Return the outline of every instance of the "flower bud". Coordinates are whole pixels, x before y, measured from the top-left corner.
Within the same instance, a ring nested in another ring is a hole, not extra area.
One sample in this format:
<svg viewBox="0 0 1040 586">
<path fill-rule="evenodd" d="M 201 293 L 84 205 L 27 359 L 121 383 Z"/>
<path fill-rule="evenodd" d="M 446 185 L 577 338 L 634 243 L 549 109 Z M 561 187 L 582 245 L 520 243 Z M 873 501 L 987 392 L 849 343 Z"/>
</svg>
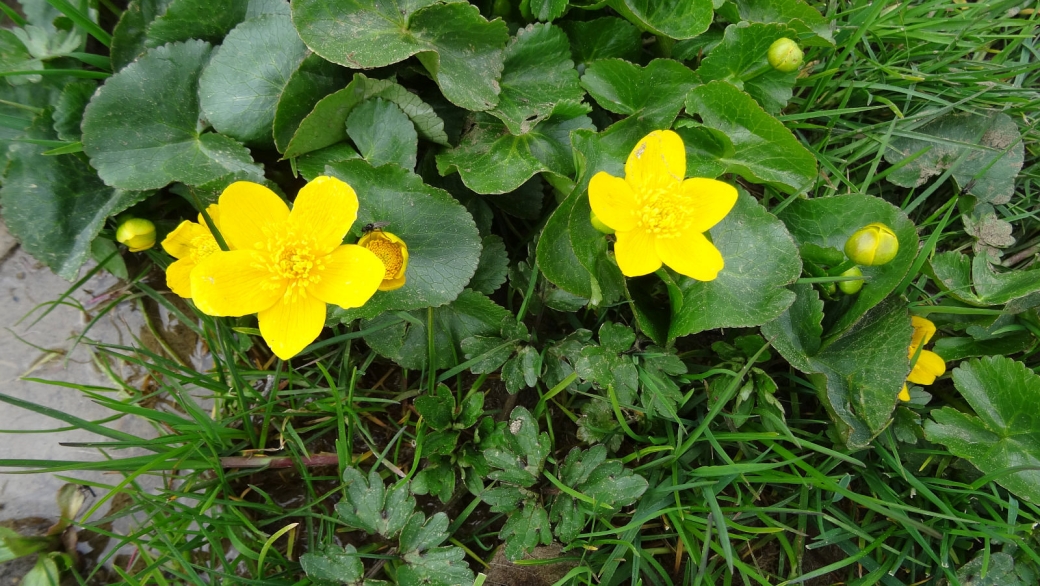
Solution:
<svg viewBox="0 0 1040 586">
<path fill-rule="evenodd" d="M 774 41 L 768 50 L 767 54 L 770 65 L 777 70 L 786 73 L 792 72 L 796 70 L 802 65 L 803 59 L 803 52 L 799 47 L 796 42 L 788 38 L 784 37 Z"/>
<path fill-rule="evenodd" d="M 857 293 L 862 289 L 864 282 L 861 278 L 860 280 L 841 281 L 837 283 L 837 287 L 846 295 L 853 295 Z M 855 266 L 843 272 L 840 276 L 845 277 L 862 277 L 862 272 L 858 266 Z"/>
<path fill-rule="evenodd" d="M 117 241 L 128 246 L 130 252 L 140 252 L 152 248 L 156 240 L 156 232 L 154 224 L 149 220 L 137 218 L 129 218 L 121 223 L 118 227 L 116 233 L 116 237 Z"/>
<path fill-rule="evenodd" d="M 377 229 L 365 233 L 357 244 L 371 251 L 383 262 L 385 269 L 384 279 L 377 289 L 381 291 L 390 291 L 398 289 L 405 285 L 405 277 L 408 261 L 408 252 L 406 244 L 397 235 Z"/>
<path fill-rule="evenodd" d="M 595 212 L 590 211 L 590 221 L 593 227 L 598 231 L 604 234 L 614 234 L 616 230 L 614 230 L 605 224 L 596 216 Z"/>
<path fill-rule="evenodd" d="M 895 258 L 899 249 L 899 241 L 894 232 L 886 225 L 879 223 L 872 223 L 855 232 L 845 243 L 844 252 L 848 258 L 859 265 L 870 266 L 876 266 L 886 264 Z"/>
</svg>

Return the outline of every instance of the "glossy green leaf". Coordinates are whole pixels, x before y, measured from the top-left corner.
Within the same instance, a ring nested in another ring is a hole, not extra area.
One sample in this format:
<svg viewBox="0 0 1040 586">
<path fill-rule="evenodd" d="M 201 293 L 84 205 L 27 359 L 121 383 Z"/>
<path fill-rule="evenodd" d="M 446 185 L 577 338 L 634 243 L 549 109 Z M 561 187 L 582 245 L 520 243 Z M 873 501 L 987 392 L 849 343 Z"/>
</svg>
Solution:
<svg viewBox="0 0 1040 586">
<path fill-rule="evenodd" d="M 89 257 L 92 243 L 107 219 L 143 199 L 146 193 L 111 188 L 102 183 L 93 169 L 76 155 L 42 156 L 47 147 L 25 142 L 12 143 L 8 154 L 9 164 L 0 194 L 3 217 L 12 234 L 18 238 L 24 249 L 65 279 L 72 280 Z M 35 140 L 56 140 L 49 112 L 44 112 L 35 121 L 25 136 Z"/>
<path fill-rule="evenodd" d="M 560 28 L 547 24 L 533 24 L 520 29 L 504 50 L 504 67 L 500 83 L 501 89 L 498 105 L 488 112 L 502 121 L 513 135 L 522 135 L 531 131 L 537 124 L 551 115 L 556 105 L 561 102 L 580 102 L 584 96 L 584 92 L 578 82 L 578 74 L 571 59 L 567 37 Z"/>
<path fill-rule="evenodd" d="M 607 16 L 588 21 L 566 21 L 559 24 L 569 36 L 573 58 L 579 67 L 586 67 L 596 60 L 615 58 L 631 61 L 637 61 L 642 49 L 641 35 L 638 28 L 626 20 L 611 16 Z"/>
<path fill-rule="evenodd" d="M 419 176 L 394 165 L 374 167 L 361 159 L 331 164 L 325 172 L 348 182 L 359 195 L 360 208 L 352 233 L 359 237 L 362 226 L 375 222 L 389 222 L 385 229 L 401 238 L 408 245 L 409 255 L 405 286 L 392 291 L 379 291 L 362 307 L 344 313 L 345 319 L 373 317 L 385 311 L 436 307 L 451 302 L 462 292 L 476 270 L 480 253 L 480 237 L 472 218 L 463 206 L 447 193 L 424 184 Z"/>
<path fill-rule="evenodd" d="M 44 66 L 42 61 L 33 57 L 18 36 L 6 29 L 0 29 L 0 72 L 42 70 Z M 11 84 L 18 85 L 28 83 L 35 83 L 41 81 L 41 76 L 35 75 L 20 75 L 7 77 Z"/>
<path fill-rule="evenodd" d="M 927 147 L 927 152 L 888 175 L 888 181 L 904 187 L 919 187 L 954 166 L 952 177 L 961 189 L 977 197 L 980 201 L 995 204 L 1008 204 L 1014 193 L 1015 179 L 1023 164 L 1024 152 L 1022 137 L 1014 120 L 1006 114 L 998 112 L 975 113 L 952 112 L 913 130 L 899 131 L 885 151 L 885 159 L 893 165 Z"/>
<path fill-rule="evenodd" d="M 113 71 L 119 71 L 146 51 L 147 27 L 159 16 L 165 12 L 172 0 L 130 0 L 112 32 L 112 42 L 110 48 L 110 55 Z"/>
<path fill-rule="evenodd" d="M 191 185 L 201 185 L 233 173 L 262 177 L 262 169 L 252 161 L 248 150 L 232 139 L 219 134 L 199 131 L 198 76 L 210 57 L 211 47 L 203 41 L 190 41 L 156 48 L 108 79 L 96 93 L 84 112 L 82 125 L 84 149 L 100 177 L 111 187 L 136 190 L 157 189 L 175 181 Z"/>
<path fill-rule="evenodd" d="M 977 339 L 970 337 L 944 337 L 937 340 L 931 349 L 947 362 L 957 362 L 969 358 L 993 355 L 1008 356 L 1026 351 L 1034 345 L 1036 341 L 1032 334 L 1027 331 L 1015 331 L 1006 335 L 989 338 Z"/>
<path fill-rule="evenodd" d="M 788 193 L 801 193 L 810 188 L 816 178 L 816 159 L 783 124 L 769 114 L 750 96 L 725 81 L 714 81 L 693 89 L 686 100 L 687 113 L 699 115 L 705 127 L 715 130 L 714 138 L 718 141 L 728 140 L 729 144 L 724 146 L 725 156 L 718 161 L 725 165 L 725 172 L 738 174 L 751 182 L 768 184 Z"/>
<path fill-rule="evenodd" d="M 512 135 L 501 121 L 487 114 L 475 114 L 473 126 L 462 139 L 457 148 L 436 156 L 438 168 L 443 175 L 456 168 L 467 187 L 480 194 L 498 194 L 510 192 L 518 188 L 537 173 L 549 173 L 563 177 L 574 176 L 573 157 L 569 138 L 572 130 L 592 128 L 592 123 L 586 114 L 588 110 L 586 106 L 572 102 L 564 102 L 557 105 L 551 117 L 537 125 L 529 132 L 519 136 Z"/>
<path fill-rule="evenodd" d="M 324 174 L 326 166 L 344 161 L 361 158 L 360 156 L 348 142 L 335 144 L 318 150 L 312 151 L 296 159 L 297 172 L 309 182 L 316 177 Z"/>
<path fill-rule="evenodd" d="M 785 24 L 798 31 L 802 43 L 815 46 L 829 46 L 834 44 L 832 25 L 815 9 L 802 0 L 733 0 L 738 12 L 737 16 L 740 20 L 759 23 L 774 23 Z"/>
<path fill-rule="evenodd" d="M 97 88 L 97 84 L 91 80 L 83 80 L 70 83 L 64 88 L 55 106 L 53 115 L 54 129 L 59 139 L 65 141 L 81 141 L 81 127 L 83 112 Z"/>
<path fill-rule="evenodd" d="M 483 238 L 481 253 L 477 269 L 468 286 L 476 291 L 490 295 L 505 283 L 509 265 L 509 259 L 502 238 L 496 235 L 490 235 Z"/>
<path fill-rule="evenodd" d="M 498 101 L 498 82 L 503 66 L 502 50 L 508 38 L 508 31 L 504 21 L 486 21 L 476 7 L 466 3 L 435 3 L 431 0 L 377 2 L 373 0 L 297 0 L 292 5 L 293 19 L 302 39 L 314 51 L 329 60 L 354 69 L 380 67 L 398 62 L 417 54 L 420 61 L 436 80 L 446 98 L 462 108 L 478 111 L 492 109 Z"/>
<path fill-rule="evenodd" d="M 670 37 L 674 39 L 687 39 L 695 37 L 707 30 L 713 19 L 713 6 L 711 0 L 608 0 L 608 4 L 620 14 L 638 26 L 653 33 Z"/>
<path fill-rule="evenodd" d="M 794 295 L 784 287 L 800 277 L 802 267 L 795 244 L 783 223 L 767 211 L 751 196 L 742 190 L 734 209 L 709 232 L 712 240 L 723 256 L 725 266 L 714 281 L 702 282 L 680 275 L 676 280 L 682 293 L 682 305 L 674 313 L 669 334 L 672 338 L 717 328 L 757 326 L 775 319 L 793 303 Z"/>
<path fill-rule="evenodd" d="M 199 81 L 200 106 L 207 120 L 218 132 L 248 144 L 262 145 L 271 144 L 276 105 L 290 77 L 308 54 L 307 48 L 300 40 L 287 15 L 266 15 L 243 22 L 230 31 L 205 68 Z"/>
<path fill-rule="evenodd" d="M 866 280 L 863 287 L 841 316 L 835 319 L 825 336 L 833 337 L 848 329 L 868 310 L 886 298 L 903 279 L 917 255 L 919 239 L 914 225 L 901 210 L 877 197 L 854 194 L 821 198 L 796 200 L 779 215 L 800 248 L 807 244 L 842 250 L 845 242 L 856 230 L 870 223 L 879 222 L 891 227 L 899 241 L 899 252 L 892 261 L 884 265 L 860 267 Z"/>
<path fill-rule="evenodd" d="M 406 114 L 392 102 L 376 98 L 365 101 L 353 110 L 347 120 L 346 125 L 348 135 L 357 147 L 360 155 L 374 167 L 390 163 L 409 170 L 415 169 L 418 138 L 415 128 Z"/>
<path fill-rule="evenodd" d="M 532 18 L 542 21 L 551 21 L 559 17 L 566 11 L 568 4 L 568 0 L 522 0 L 528 4 Z"/>
<path fill-rule="evenodd" d="M 951 373 L 954 385 L 973 410 L 974 414 L 961 412 L 951 406 L 930 412 L 934 420 L 925 422 L 925 432 L 927 440 L 945 445 L 955 455 L 968 460 L 985 474 L 995 474 L 994 480 L 1017 496 L 1032 503 L 1040 502 L 1040 421 L 1032 410 L 1022 408 L 1040 401 L 1040 378 L 1022 363 L 1003 356 L 991 356 L 963 363 Z M 1033 468 L 1006 473 L 1008 469 L 1020 466 Z"/>
<path fill-rule="evenodd" d="M 1000 305 L 1040 292 L 1040 269 L 1020 270 L 997 272 L 983 255 L 977 255 L 973 258 L 955 251 L 936 254 L 928 263 L 938 286 L 959 301 L 981 307 Z"/>
<path fill-rule="evenodd" d="M 310 52 L 291 74 L 278 97 L 273 124 L 273 134 L 276 148 L 281 152 L 285 152 L 293 136 L 303 120 L 320 100 L 330 94 L 341 89 L 347 85 L 347 73 L 345 69 Z"/>
<path fill-rule="evenodd" d="M 749 94 L 769 113 L 778 114 L 787 104 L 792 95 L 792 88 L 798 75 L 797 71 L 785 73 L 770 66 L 767 59 L 768 49 L 776 39 L 795 37 L 794 31 L 785 25 L 740 22 L 726 27 L 724 36 L 720 44 L 705 57 L 696 71 L 702 81 L 724 80 Z"/>
<path fill-rule="evenodd" d="M 154 5 L 156 9 L 161 11 L 147 26 L 145 47 L 152 48 L 168 43 L 198 39 L 217 44 L 234 28 L 241 22 L 264 15 L 273 14 L 285 16 L 289 14 L 289 3 L 285 0 L 162 0 L 165 10 L 161 4 Z"/>
<path fill-rule="evenodd" d="M 582 85 L 602 108 L 612 112 L 636 118 L 644 125 L 654 129 L 668 128 L 681 108 L 690 89 L 697 85 L 696 74 L 680 62 L 666 59 L 654 59 L 645 68 L 621 59 L 604 59 L 589 64 L 581 80 Z"/>
</svg>

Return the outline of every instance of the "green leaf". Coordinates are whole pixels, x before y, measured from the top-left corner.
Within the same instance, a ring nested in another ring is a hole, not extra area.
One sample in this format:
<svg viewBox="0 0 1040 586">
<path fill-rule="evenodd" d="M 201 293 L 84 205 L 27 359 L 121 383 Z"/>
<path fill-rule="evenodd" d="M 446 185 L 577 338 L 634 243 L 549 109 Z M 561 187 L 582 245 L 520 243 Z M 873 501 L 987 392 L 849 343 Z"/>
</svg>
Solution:
<svg viewBox="0 0 1040 586">
<path fill-rule="evenodd" d="M 569 38 L 574 60 L 581 70 L 596 60 L 615 58 L 631 61 L 637 61 L 642 50 L 641 34 L 638 28 L 626 20 L 611 16 L 607 16 L 588 21 L 566 21 L 559 24 L 565 30 Z"/>
<path fill-rule="evenodd" d="M 393 291 L 379 291 L 362 307 L 346 312 L 350 319 L 358 317 L 373 317 L 387 310 L 407 310 L 444 305 L 458 297 L 476 270 L 480 253 L 480 237 L 472 218 L 462 205 L 445 192 L 424 184 L 419 176 L 394 165 L 386 165 L 376 168 L 361 160 L 350 160 L 326 167 L 327 173 L 348 182 L 359 195 L 360 209 L 352 232 L 359 237 L 362 226 L 375 222 L 388 222 L 386 229 L 401 238 L 408 247 L 409 255 L 405 286 Z"/>
<path fill-rule="evenodd" d="M 107 185 L 123 189 L 143 190 L 160 188 L 175 181 L 191 185 L 201 185 L 235 172 L 262 178 L 262 169 L 252 161 L 248 150 L 234 140 L 219 134 L 199 132 L 198 76 L 210 57 L 211 47 L 203 41 L 191 41 L 156 48 L 108 79 L 96 93 L 84 112 L 82 125 L 84 149 L 97 173 Z"/>
<path fill-rule="evenodd" d="M 480 293 L 472 290 L 465 290 L 451 303 L 434 309 L 434 345 L 437 350 L 435 368 L 439 370 L 450 368 L 462 362 L 465 351 L 464 341 L 469 338 L 497 334 L 503 319 L 510 316 L 509 312 Z M 428 358 L 428 339 L 426 327 L 426 310 L 410 312 L 414 319 L 381 329 L 365 337 L 366 343 L 381 355 L 393 360 L 406 369 L 419 370 L 425 368 Z M 393 321 L 398 318 L 391 314 L 385 314 L 362 324 L 364 328 L 375 327 L 386 321 Z M 333 309 L 333 317 L 339 313 Z"/>
<path fill-rule="evenodd" d="M 1004 552 L 996 552 L 991 555 L 983 551 L 979 551 L 973 559 L 957 570 L 957 578 L 962 586 L 1031 586 L 1038 581 L 1030 563 L 1016 563 L 1012 556 Z"/>
<path fill-rule="evenodd" d="M 399 552 L 407 558 L 438 546 L 448 539 L 449 535 L 448 531 L 449 519 L 445 513 L 440 512 L 427 519 L 424 513 L 416 512 L 411 517 L 408 523 L 402 531 L 399 538 Z"/>
<path fill-rule="evenodd" d="M 508 39 L 507 25 L 499 19 L 488 23 L 476 7 L 466 3 L 436 3 L 432 0 L 414 0 L 407 2 L 376 2 L 372 0 L 297 0 L 292 4 L 293 20 L 304 42 L 314 51 L 329 60 L 354 69 L 380 67 L 401 61 L 415 54 L 435 79 L 447 99 L 463 108 L 478 111 L 492 109 L 498 101 L 498 82 L 503 66 L 502 49 Z"/>
<path fill-rule="evenodd" d="M 578 75 L 570 58 L 570 52 L 566 35 L 557 27 L 547 24 L 533 24 L 518 30 L 516 35 L 504 49 L 504 67 L 500 83 L 501 91 L 498 105 L 488 112 L 502 121 L 513 135 L 527 134 L 540 122 L 551 115 L 556 105 L 561 102 L 580 102 L 585 95 L 578 81 Z"/>
<path fill-rule="evenodd" d="M 431 107 L 404 88 L 391 80 L 370 79 L 357 72 L 350 84 L 345 88 L 321 99 L 307 116 L 303 118 L 284 151 L 285 158 L 295 157 L 347 140 L 346 122 L 352 110 L 367 99 L 377 97 L 394 102 L 410 117 L 421 137 L 442 144 L 446 144 L 443 123 Z"/>
<path fill-rule="evenodd" d="M 569 138 L 572 131 L 579 129 L 590 129 L 594 126 L 586 114 L 589 110 L 585 105 L 572 102 L 562 102 L 557 105 L 551 117 L 537 125 L 529 132 L 519 136 L 511 134 L 501 121 L 485 113 L 475 113 L 473 126 L 457 147 L 436 157 L 438 169 L 444 176 L 453 168 L 457 170 L 466 186 L 478 194 L 499 194 L 514 191 L 537 173 L 545 173 L 563 177 L 574 176 L 573 157 Z"/>
<path fill-rule="evenodd" d="M 523 0 L 529 3 L 530 10 L 532 18 L 542 21 L 551 21 L 563 15 L 567 8 L 568 4 L 568 0 Z"/>
<path fill-rule="evenodd" d="M 784 125 L 769 114 L 747 94 L 725 81 L 714 81 L 693 89 L 686 100 L 687 113 L 700 115 L 704 126 L 716 131 L 715 140 L 728 140 L 729 144 L 724 146 L 725 156 L 718 159 L 725 167 L 725 172 L 735 173 L 752 182 L 769 184 L 787 193 L 800 193 L 810 188 L 816 178 L 816 159 Z M 696 144 L 693 137 L 679 130 L 684 139 Z"/>
<path fill-rule="evenodd" d="M 505 282 L 508 271 L 509 260 L 504 243 L 498 235 L 490 235 L 483 238 L 481 253 L 477 269 L 468 286 L 472 289 L 488 295 L 492 294 Z"/>
<path fill-rule="evenodd" d="M 44 550 L 49 549 L 55 545 L 52 541 L 46 538 L 27 536 L 23 536 L 14 530 L 0 525 L 0 563 L 6 562 L 31 555 Z"/>
<path fill-rule="evenodd" d="M 301 556 L 299 561 L 307 576 L 314 580 L 327 580 L 350 586 L 361 586 L 365 583 L 364 576 L 364 567 L 356 549 L 352 544 L 342 547 L 329 543 L 321 553 L 306 553 Z"/>
<path fill-rule="evenodd" d="M 67 84 L 61 94 L 56 104 L 53 116 L 55 133 L 60 140 L 74 142 L 81 140 L 81 124 L 84 110 L 97 88 L 97 84 L 91 80 L 82 80 Z"/>
<path fill-rule="evenodd" d="M 785 24 L 798 31 L 801 43 L 813 46 L 834 46 L 832 27 L 820 13 L 802 0 L 733 0 L 739 14 L 739 20 L 757 23 L 776 23 Z"/>
<path fill-rule="evenodd" d="M 296 159 L 296 166 L 299 174 L 309 181 L 320 175 L 324 175 L 326 166 L 341 162 L 360 158 L 360 156 L 349 143 L 338 143 L 330 146 L 310 152 Z"/>
<path fill-rule="evenodd" d="M 147 26 L 166 10 L 172 0 L 130 0 L 112 32 L 112 40 L 110 48 L 110 57 L 113 71 L 118 72 L 135 59 L 145 52 Z"/>
<path fill-rule="evenodd" d="M 392 102 L 376 98 L 365 101 L 352 111 L 346 122 L 347 133 L 358 149 L 361 156 L 373 166 L 379 166 L 391 162 L 410 171 L 415 168 L 418 143 L 418 136 L 412 123 L 406 114 Z"/>
<path fill-rule="evenodd" d="M 343 478 L 346 489 L 345 498 L 335 506 L 336 510 L 341 519 L 349 526 L 363 530 L 370 534 L 378 533 L 389 539 L 395 537 L 407 524 L 415 508 L 415 500 L 410 494 L 407 483 L 394 486 L 387 491 L 376 469 L 371 470 L 367 479 L 361 472 L 351 466 L 344 470 Z"/>
<path fill-rule="evenodd" d="M 199 81 L 199 100 L 204 115 L 216 131 L 245 143 L 264 146 L 272 142 L 272 128 L 277 103 L 290 77 L 308 54 L 307 48 L 300 40 L 287 15 L 266 15 L 243 22 L 230 31 L 205 68 Z"/>
<path fill-rule="evenodd" d="M 724 80 L 745 91 L 751 96 L 769 113 L 777 114 L 786 106 L 792 95 L 792 88 L 798 75 L 797 71 L 785 73 L 769 66 L 767 58 L 768 49 L 776 39 L 796 37 L 793 30 L 784 25 L 741 22 L 727 27 L 722 42 L 703 59 L 697 73 L 702 81 Z"/>
<path fill-rule="evenodd" d="M 713 6 L 711 0 L 608 0 L 608 4 L 620 14 L 638 26 L 655 34 L 662 35 L 676 39 L 687 39 L 695 37 L 706 31 L 711 23 L 713 16 Z"/>
<path fill-rule="evenodd" d="M 802 268 L 797 249 L 784 224 L 741 189 L 737 203 L 731 212 L 710 231 L 711 238 L 723 257 L 725 266 L 714 281 L 701 282 L 678 274 L 676 281 L 682 294 L 682 306 L 674 311 L 669 338 L 720 328 L 757 326 L 776 318 L 794 302 L 794 295 L 784 287 L 798 279 Z"/>
<path fill-rule="evenodd" d="M 645 68 L 620 59 L 605 59 L 588 64 L 580 83 L 601 107 L 611 112 L 636 118 L 645 126 L 651 129 L 668 128 L 682 107 L 688 93 L 697 83 L 696 74 L 680 62 L 666 59 L 654 59 Z M 627 158 L 627 151 L 621 163 Z"/>
<path fill-rule="evenodd" d="M 20 583 L 23 586 L 53 586 L 60 583 L 61 579 L 61 572 L 53 558 L 58 554 L 53 553 L 45 555 L 38 556 L 36 563 L 22 579 Z"/>
<path fill-rule="evenodd" d="M 417 397 L 413 402 L 416 410 L 426 421 L 433 430 L 444 430 L 451 426 L 454 417 L 455 401 L 449 389 L 443 385 L 438 385 L 436 394 L 428 394 Z"/>
<path fill-rule="evenodd" d="M 42 61 L 33 57 L 20 39 L 12 31 L 5 29 L 0 29 L 0 73 L 5 73 L 11 71 L 19 71 L 42 70 L 44 66 Z M 39 82 L 42 78 L 38 75 L 7 76 L 9 83 L 16 85 Z"/>
<path fill-rule="evenodd" d="M 1032 503 L 1040 502 L 1040 428 L 1040 423 L 1030 410 L 1022 408 L 1040 401 L 1040 378 L 1022 363 L 1003 356 L 992 356 L 963 363 L 951 373 L 954 385 L 974 411 L 974 415 L 948 407 L 930 412 L 934 420 L 925 422 L 925 433 L 927 440 L 945 445 L 953 455 L 966 459 L 985 474 L 994 474 L 996 482 L 1017 496 Z M 1032 468 L 1005 473 L 1008 469 L 1025 465 Z"/>
<path fill-rule="evenodd" d="M 304 119 L 321 99 L 347 85 L 346 69 L 329 62 L 312 52 L 302 61 L 288 79 L 278 98 L 274 116 L 273 132 L 276 148 L 284 153 L 290 141 Z"/>
<path fill-rule="evenodd" d="M 888 180 L 903 187 L 918 187 L 954 166 L 952 176 L 958 187 L 982 201 L 997 205 L 1008 203 L 1014 194 L 1014 181 L 1023 164 L 1024 148 L 1021 135 L 1015 121 L 1006 114 L 998 112 L 975 113 L 965 112 L 951 112 L 913 130 L 900 128 L 884 153 L 886 161 L 895 164 L 925 148 L 930 150 L 887 176 Z"/>
<path fill-rule="evenodd" d="M 430 550 L 421 555 L 413 554 L 404 556 L 406 564 L 398 569 L 397 577 L 399 586 L 451 586 L 473 584 L 474 574 L 465 560 L 465 551 L 459 547 L 442 547 Z"/>
<path fill-rule="evenodd" d="M 968 358 L 992 355 L 1008 356 L 1025 351 L 1034 345 L 1035 339 L 1029 331 L 1016 331 L 1006 335 L 992 338 L 978 339 L 967 337 L 944 337 L 936 341 L 932 350 L 947 362 L 957 362 Z"/>
<path fill-rule="evenodd" d="M 283 0 L 168 0 L 164 3 L 169 6 L 147 26 L 146 47 L 153 48 L 167 43 L 198 39 L 217 44 L 234 28 L 241 22 L 267 14 L 289 15 L 289 4 Z"/>
<path fill-rule="evenodd" d="M 1040 269 L 1016 270 L 998 273 L 982 254 L 971 258 L 958 252 L 951 251 L 935 255 L 929 262 L 932 274 L 937 285 L 956 299 L 971 305 L 983 307 L 1006 304 L 1014 300 L 1023 298 L 1040 291 Z"/>
<path fill-rule="evenodd" d="M 552 537 L 548 514 L 542 505 L 533 500 L 525 501 L 523 509 L 510 515 L 499 534 L 499 538 L 505 541 L 504 550 L 505 557 L 512 562 L 521 558 L 524 554 L 532 551 L 540 544 L 547 545 L 552 542 Z"/>
<path fill-rule="evenodd" d="M 879 222 L 891 227 L 899 241 L 899 252 L 892 261 L 884 265 L 860 267 L 867 281 L 845 312 L 829 328 L 828 337 L 836 336 L 854 324 L 864 313 L 887 297 L 903 279 L 917 255 L 919 242 L 915 226 L 900 209 L 877 197 L 853 194 L 838 196 L 796 200 L 779 215 L 800 248 L 810 243 L 820 247 L 843 250 L 845 241 L 858 229 L 870 223 Z"/>
<path fill-rule="evenodd" d="M 850 448 L 863 448 L 887 425 L 897 402 L 897 395 L 910 369 L 907 354 L 912 330 L 905 301 L 890 298 L 873 308 L 843 335 L 815 354 L 807 354 L 806 349 L 820 346 L 816 333 L 823 330 L 820 324 L 823 314 L 817 291 L 810 285 L 792 285 L 799 298 L 780 318 L 761 327 L 762 334 L 792 366 L 810 375 L 820 398 L 837 427 L 838 433 Z"/>
<path fill-rule="evenodd" d="M 9 164 L 0 194 L 3 217 L 12 234 L 16 236 L 26 251 L 45 264 L 61 277 L 70 280 L 74 279 L 80 267 L 88 260 L 92 243 L 107 219 L 143 199 L 146 193 L 109 188 L 99 180 L 95 171 L 76 155 L 41 156 L 48 147 L 26 142 L 19 142 L 9 145 Z M 45 111 L 35 120 L 25 137 L 36 140 L 56 140 L 49 111 Z"/>
</svg>

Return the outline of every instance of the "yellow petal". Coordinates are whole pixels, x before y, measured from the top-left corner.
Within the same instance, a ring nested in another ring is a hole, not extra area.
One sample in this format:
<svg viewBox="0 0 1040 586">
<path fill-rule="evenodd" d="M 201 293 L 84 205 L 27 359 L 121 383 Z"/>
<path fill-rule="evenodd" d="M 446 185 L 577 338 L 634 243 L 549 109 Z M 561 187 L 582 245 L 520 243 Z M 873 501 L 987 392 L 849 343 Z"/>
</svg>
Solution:
<svg viewBox="0 0 1040 586">
<path fill-rule="evenodd" d="M 737 201 L 738 195 L 736 188 L 727 183 L 713 179 L 703 178 L 692 178 L 685 180 L 682 184 L 682 190 L 686 194 L 688 203 L 690 207 L 689 213 L 690 223 L 686 226 L 687 230 L 704 233 L 721 221 L 732 209 Z"/>
<path fill-rule="evenodd" d="M 913 331 L 911 343 L 912 350 L 911 355 L 919 347 L 927 344 L 936 332 L 936 328 L 933 322 L 925 318 L 917 316 L 911 316 Z"/>
<path fill-rule="evenodd" d="M 189 258 L 186 259 L 178 260 L 171 264 L 166 271 L 166 279 L 167 285 L 172 292 L 183 298 L 191 298 L 191 286 L 190 277 L 192 269 L 197 265 Z"/>
<path fill-rule="evenodd" d="M 324 326 L 326 315 L 326 303 L 304 293 L 299 295 L 285 296 L 271 307 L 258 313 L 259 328 L 264 339 L 276 355 L 283 360 L 291 358 L 316 339 Z"/>
<path fill-rule="evenodd" d="M 190 221 L 186 220 L 180 223 L 175 229 L 168 234 L 161 244 L 164 250 L 173 257 L 179 259 L 189 256 L 193 247 L 193 239 L 200 235 L 200 226 Z"/>
<path fill-rule="evenodd" d="M 245 181 L 240 181 L 232 184 L 223 191 L 219 199 L 220 215 L 220 232 L 231 249 L 244 250 L 251 250 L 264 247 L 270 235 L 281 231 L 282 225 L 289 217 L 289 208 L 273 191 L 262 185 Z"/>
<path fill-rule="evenodd" d="M 357 245 L 342 245 L 324 258 L 325 268 L 320 274 L 320 281 L 309 286 L 307 291 L 319 300 L 346 308 L 360 307 L 374 294 L 384 278 L 386 268 L 376 255 L 367 249 Z"/>
<path fill-rule="evenodd" d="M 616 232 L 617 241 L 614 246 L 615 256 L 621 272 L 626 276 L 632 277 L 645 275 L 656 271 L 661 265 L 661 260 L 658 256 L 654 244 L 655 237 L 644 230 L 635 230 L 624 232 Z"/>
<path fill-rule="evenodd" d="M 588 190 L 590 204 L 593 212 L 599 220 L 615 231 L 629 231 L 636 227 L 636 218 L 635 213 L 636 201 L 629 183 L 623 179 L 615 177 L 601 171 L 595 175 L 590 182 Z"/>
<path fill-rule="evenodd" d="M 681 138 L 671 130 L 660 130 L 651 133 L 639 141 L 627 159 L 625 167 L 626 179 L 636 190 L 646 187 L 663 186 L 682 182 L 685 176 L 686 168 L 685 148 Z"/>
<path fill-rule="evenodd" d="M 216 230 L 221 231 L 219 206 L 218 204 L 210 204 L 205 210 L 213 224 L 218 229 Z M 208 226 L 202 213 L 199 213 L 199 224 L 208 230 Z"/>
<path fill-rule="evenodd" d="M 922 350 L 919 355 L 915 364 L 911 372 L 907 378 L 908 381 L 922 385 L 929 385 L 934 383 L 935 379 L 945 373 L 946 368 L 943 359 L 937 354 L 928 350 Z"/>
<path fill-rule="evenodd" d="M 910 401 L 911 397 L 909 393 L 908 388 L 906 384 L 904 384 L 898 396 L 899 399 L 905 402 Z"/>
<path fill-rule="evenodd" d="M 724 266 L 723 257 L 716 247 L 702 233 L 691 231 L 676 237 L 668 238 L 658 238 L 656 244 L 656 253 L 667 266 L 679 273 L 700 281 L 710 281 L 715 279 Z"/>
<path fill-rule="evenodd" d="M 314 249 L 316 253 L 323 254 L 329 253 L 338 247 L 356 219 L 359 205 L 357 195 L 351 186 L 336 178 L 325 176 L 318 176 L 299 191 L 289 218 L 290 224 L 296 232 L 306 234 L 314 239 Z"/>
<path fill-rule="evenodd" d="M 242 316 L 268 309 L 282 297 L 286 288 L 286 282 L 272 274 L 266 267 L 259 252 L 245 250 L 236 250 L 227 252 L 216 252 L 201 261 L 191 273 L 191 292 L 196 306 L 206 314 L 217 316 Z"/>
</svg>

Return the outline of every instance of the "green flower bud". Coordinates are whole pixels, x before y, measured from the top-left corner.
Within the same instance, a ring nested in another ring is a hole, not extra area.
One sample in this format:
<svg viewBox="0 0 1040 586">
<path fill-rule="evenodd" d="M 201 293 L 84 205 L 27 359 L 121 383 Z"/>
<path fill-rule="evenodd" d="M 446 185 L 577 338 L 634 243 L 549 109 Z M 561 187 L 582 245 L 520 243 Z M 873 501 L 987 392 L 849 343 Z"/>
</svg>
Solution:
<svg viewBox="0 0 1040 586">
<path fill-rule="evenodd" d="M 152 248 L 156 240 L 156 233 L 154 224 L 149 220 L 137 218 L 129 218 L 121 223 L 118 227 L 116 233 L 116 239 L 121 243 L 126 245 L 131 252 L 139 252 Z"/>
<path fill-rule="evenodd" d="M 593 227 L 598 231 L 605 234 L 614 234 L 616 230 L 614 230 L 605 224 L 600 220 L 598 218 L 594 212 L 590 211 L 590 221 Z"/>
<path fill-rule="evenodd" d="M 876 266 L 886 264 L 895 258 L 899 249 L 899 241 L 893 231 L 886 225 L 879 223 L 872 223 L 855 232 L 845 243 L 844 252 L 848 258 L 859 265 L 870 266 Z"/>
<path fill-rule="evenodd" d="M 767 54 L 770 65 L 777 70 L 786 73 L 792 72 L 796 70 L 802 65 L 803 59 L 803 52 L 799 47 L 796 42 L 785 37 L 775 40 L 769 48 Z"/>
<path fill-rule="evenodd" d="M 865 282 L 861 279 L 859 280 L 841 281 L 837 283 L 837 287 L 846 295 L 853 295 L 859 292 L 862 288 Z M 843 272 L 840 276 L 845 277 L 862 277 L 862 270 L 857 266 L 855 266 Z"/>
</svg>

